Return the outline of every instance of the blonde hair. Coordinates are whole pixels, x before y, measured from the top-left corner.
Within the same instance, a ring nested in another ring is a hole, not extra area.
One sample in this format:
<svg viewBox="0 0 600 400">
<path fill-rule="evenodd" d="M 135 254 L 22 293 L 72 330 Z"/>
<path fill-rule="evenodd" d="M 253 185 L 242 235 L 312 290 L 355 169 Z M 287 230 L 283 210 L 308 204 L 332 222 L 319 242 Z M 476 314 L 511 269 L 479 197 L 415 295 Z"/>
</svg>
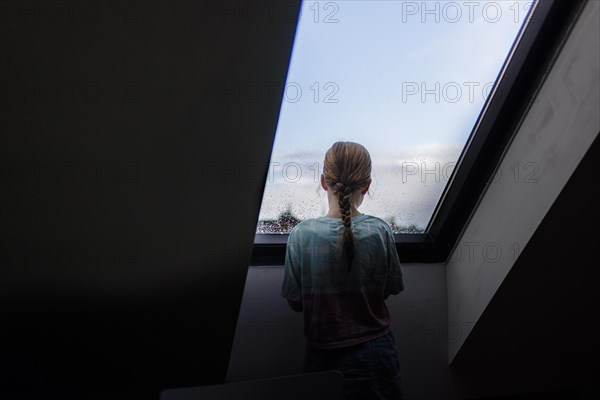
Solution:
<svg viewBox="0 0 600 400">
<path fill-rule="evenodd" d="M 344 225 L 344 230 L 341 236 L 338 245 L 338 252 L 340 257 L 344 257 L 348 265 L 348 271 L 350 271 L 355 254 L 356 243 L 351 227 L 352 222 L 350 197 L 354 191 L 363 189 L 370 183 L 371 167 L 371 159 L 368 151 L 362 145 L 352 142 L 336 142 L 332 146 L 326 153 L 324 162 L 323 173 L 326 184 L 331 187 L 334 195 L 338 197 L 338 202 L 342 214 L 341 218 Z"/>
</svg>

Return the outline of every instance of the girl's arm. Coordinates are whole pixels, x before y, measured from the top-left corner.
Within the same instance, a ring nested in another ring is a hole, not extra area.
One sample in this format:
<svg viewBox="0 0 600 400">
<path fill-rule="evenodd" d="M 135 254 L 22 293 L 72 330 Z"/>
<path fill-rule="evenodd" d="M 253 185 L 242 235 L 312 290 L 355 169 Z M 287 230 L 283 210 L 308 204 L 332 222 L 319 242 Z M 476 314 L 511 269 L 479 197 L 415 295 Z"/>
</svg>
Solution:
<svg viewBox="0 0 600 400">
<path fill-rule="evenodd" d="M 284 271 L 284 278 L 280 295 L 287 299 L 290 308 L 296 312 L 303 312 L 302 297 L 301 274 L 299 262 L 298 261 L 298 252 L 296 248 L 297 243 L 295 239 L 296 229 L 293 229 L 288 238 L 288 242 L 286 248 Z"/>
<path fill-rule="evenodd" d="M 388 262 L 388 275 L 386 279 L 386 283 L 384 289 L 384 300 L 391 295 L 395 295 L 404 290 L 403 274 L 402 273 L 399 258 L 396 247 L 392 231 L 389 229 L 386 235 Z"/>
</svg>

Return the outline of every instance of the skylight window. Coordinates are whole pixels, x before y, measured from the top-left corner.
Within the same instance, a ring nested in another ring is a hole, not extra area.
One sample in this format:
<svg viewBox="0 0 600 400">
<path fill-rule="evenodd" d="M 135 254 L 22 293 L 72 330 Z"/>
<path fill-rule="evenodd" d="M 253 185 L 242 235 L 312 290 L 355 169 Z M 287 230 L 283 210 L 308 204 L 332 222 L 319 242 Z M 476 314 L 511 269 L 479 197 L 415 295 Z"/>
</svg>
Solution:
<svg viewBox="0 0 600 400">
<path fill-rule="evenodd" d="M 298 221 L 324 215 L 327 210 L 327 196 L 318 183 L 325 151 L 338 139 L 362 143 L 371 153 L 373 170 L 371 190 L 360 208 L 361 212 L 381 217 L 391 225 L 395 233 L 420 234 L 425 232 L 462 152 L 488 99 L 532 6 L 532 1 L 426 2 L 388 1 L 309 1 L 303 3 L 297 30 L 256 233 L 288 233 Z"/>
</svg>

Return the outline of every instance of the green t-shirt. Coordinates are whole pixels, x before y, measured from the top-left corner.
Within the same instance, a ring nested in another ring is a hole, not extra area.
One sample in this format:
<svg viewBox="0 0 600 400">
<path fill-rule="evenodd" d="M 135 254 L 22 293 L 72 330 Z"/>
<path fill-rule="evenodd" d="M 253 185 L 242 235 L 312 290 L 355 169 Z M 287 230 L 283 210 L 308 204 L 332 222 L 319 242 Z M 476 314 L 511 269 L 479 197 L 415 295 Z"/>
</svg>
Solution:
<svg viewBox="0 0 600 400">
<path fill-rule="evenodd" d="M 314 348 L 336 348 L 354 345 L 385 335 L 390 329 L 390 316 L 384 301 L 389 295 L 400 293 L 404 288 L 400 264 L 392 231 L 386 222 L 377 217 L 362 214 L 352 218 L 352 230 L 356 240 L 355 256 L 350 273 L 346 262 L 340 261 L 337 256 L 337 245 L 344 228 L 340 218 L 321 217 L 302 221 L 291 232 L 288 239 L 281 296 L 291 300 L 302 302 L 304 315 L 304 332 L 309 343 Z"/>
</svg>

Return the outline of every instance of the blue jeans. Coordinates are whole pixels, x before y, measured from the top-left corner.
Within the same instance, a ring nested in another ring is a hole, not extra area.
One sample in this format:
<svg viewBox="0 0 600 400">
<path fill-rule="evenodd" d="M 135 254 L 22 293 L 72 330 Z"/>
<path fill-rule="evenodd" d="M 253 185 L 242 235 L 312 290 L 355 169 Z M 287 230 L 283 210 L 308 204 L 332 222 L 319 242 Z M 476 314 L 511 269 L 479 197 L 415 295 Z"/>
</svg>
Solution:
<svg viewBox="0 0 600 400">
<path fill-rule="evenodd" d="M 357 345 L 335 349 L 313 349 L 307 344 L 302 373 L 306 373 L 327 370 L 339 370 L 344 376 L 343 400 L 374 399 L 386 400 L 391 399 L 404 399 L 396 344 L 391 331 L 383 336 Z"/>
</svg>

